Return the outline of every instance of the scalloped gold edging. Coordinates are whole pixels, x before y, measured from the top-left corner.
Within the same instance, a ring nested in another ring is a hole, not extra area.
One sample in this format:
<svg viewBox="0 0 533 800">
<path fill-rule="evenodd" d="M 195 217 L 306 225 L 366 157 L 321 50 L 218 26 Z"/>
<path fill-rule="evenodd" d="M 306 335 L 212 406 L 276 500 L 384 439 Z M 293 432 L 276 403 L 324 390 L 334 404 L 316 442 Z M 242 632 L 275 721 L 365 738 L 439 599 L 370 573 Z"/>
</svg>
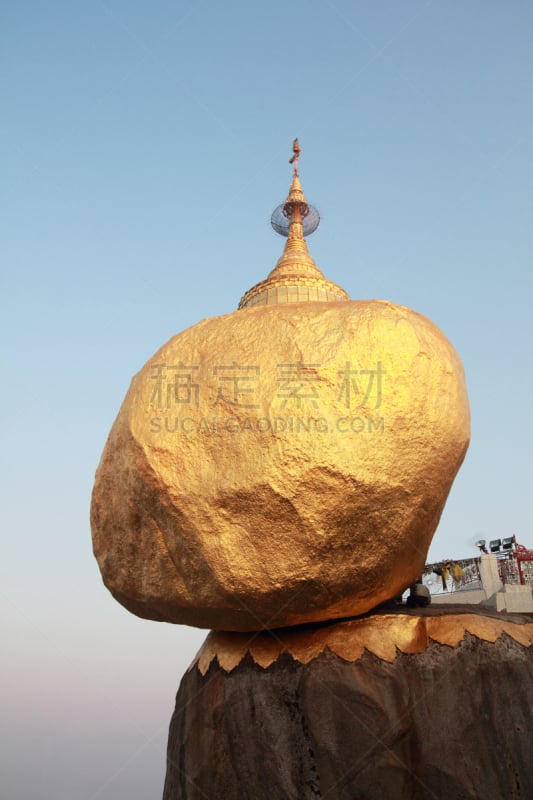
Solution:
<svg viewBox="0 0 533 800">
<path fill-rule="evenodd" d="M 494 642 L 504 633 L 526 648 L 533 644 L 533 623 L 520 624 L 476 614 L 458 614 L 438 616 L 414 616 L 402 614 L 378 614 L 371 617 L 343 622 L 323 627 L 277 631 L 266 631 L 253 634 L 211 631 L 189 669 L 197 667 L 204 676 L 215 658 L 223 670 L 229 673 L 249 654 L 255 663 L 266 670 L 285 652 L 295 660 L 305 665 L 327 650 L 347 661 L 358 661 L 366 650 L 384 661 L 394 662 L 398 651 L 409 654 L 423 653 L 426 649 L 430 639 L 440 644 L 455 647 L 463 640 L 466 633 L 488 642 Z"/>
</svg>

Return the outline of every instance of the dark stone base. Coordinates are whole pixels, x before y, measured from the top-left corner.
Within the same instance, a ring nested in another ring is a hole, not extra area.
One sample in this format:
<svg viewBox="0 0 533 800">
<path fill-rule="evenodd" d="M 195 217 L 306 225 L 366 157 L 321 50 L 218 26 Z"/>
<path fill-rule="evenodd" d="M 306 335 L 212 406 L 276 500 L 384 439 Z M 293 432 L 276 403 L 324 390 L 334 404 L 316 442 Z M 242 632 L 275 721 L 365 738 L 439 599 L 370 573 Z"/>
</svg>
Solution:
<svg viewBox="0 0 533 800">
<path fill-rule="evenodd" d="M 526 648 L 504 634 L 493 644 L 468 634 L 455 648 L 431 642 L 423 654 L 399 654 L 392 664 L 367 653 L 351 664 L 327 651 L 304 666 L 286 653 L 265 670 L 248 656 L 230 673 L 223 672 L 215 658 L 204 678 L 195 666 L 183 677 L 170 727 L 166 781 L 163 800 L 431 800 L 530 800 L 533 796 L 533 647 Z"/>
</svg>

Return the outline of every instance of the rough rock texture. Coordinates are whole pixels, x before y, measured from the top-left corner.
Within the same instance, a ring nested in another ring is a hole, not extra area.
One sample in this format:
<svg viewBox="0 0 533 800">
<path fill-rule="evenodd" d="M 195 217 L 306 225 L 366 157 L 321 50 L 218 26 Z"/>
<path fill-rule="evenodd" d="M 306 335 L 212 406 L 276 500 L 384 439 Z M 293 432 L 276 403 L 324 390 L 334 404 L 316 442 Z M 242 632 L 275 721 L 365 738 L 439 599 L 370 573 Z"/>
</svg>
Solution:
<svg viewBox="0 0 533 800">
<path fill-rule="evenodd" d="M 455 648 L 432 642 L 423 654 L 400 654 L 390 663 L 367 653 L 352 664 L 327 651 L 307 664 L 296 663 L 286 652 L 268 669 L 261 669 L 249 656 L 229 674 L 214 661 L 204 677 L 195 666 L 182 679 L 170 728 L 164 800 L 421 800 L 529 800 L 533 795 L 533 767 L 531 737 L 533 726 L 533 651 L 504 634 L 493 643 L 468 634 Z"/>
<path fill-rule="evenodd" d="M 129 610 L 143 617 L 212 628 L 247 631 L 360 614 L 404 590 L 422 571 L 430 541 L 469 441 L 469 411 L 461 363 L 452 346 L 429 320 L 406 308 L 380 301 L 257 306 L 202 322 L 169 341 L 135 377 L 109 437 L 96 477 L 92 508 L 94 550 L 107 587 Z"/>
</svg>

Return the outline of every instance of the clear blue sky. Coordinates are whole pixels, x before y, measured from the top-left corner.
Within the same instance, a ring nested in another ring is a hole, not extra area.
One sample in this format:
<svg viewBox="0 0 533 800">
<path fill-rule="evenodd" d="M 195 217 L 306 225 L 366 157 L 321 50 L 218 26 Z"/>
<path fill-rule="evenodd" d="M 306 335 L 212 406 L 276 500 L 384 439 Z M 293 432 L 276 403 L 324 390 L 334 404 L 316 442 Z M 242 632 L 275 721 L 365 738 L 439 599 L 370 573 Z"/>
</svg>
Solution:
<svg viewBox="0 0 533 800">
<path fill-rule="evenodd" d="M 307 197 L 321 209 L 322 225 L 308 242 L 319 267 L 355 299 L 383 298 L 411 307 L 432 319 L 456 346 L 465 366 L 472 411 L 472 442 L 429 553 L 431 559 L 474 555 L 473 540 L 514 534 L 531 548 L 532 427 L 531 422 L 533 104 L 533 7 L 528 0 L 423 1 L 419 0 L 297 0 L 286 2 L 159 0 L 32 1 L 4 2 L 0 13 L 2 112 L 1 196 L 4 372 L 2 444 L 3 465 L 2 666 L 4 741 L 0 777 L 6 800 L 150 800 L 161 795 L 168 723 L 178 682 L 206 632 L 142 621 L 125 612 L 103 588 L 91 551 L 88 513 L 93 476 L 108 432 L 133 375 L 165 340 L 201 319 L 234 310 L 243 292 L 270 272 L 284 243 L 268 226 L 270 212 L 287 194 L 291 140 L 298 135 L 302 146 L 301 175 Z"/>
</svg>

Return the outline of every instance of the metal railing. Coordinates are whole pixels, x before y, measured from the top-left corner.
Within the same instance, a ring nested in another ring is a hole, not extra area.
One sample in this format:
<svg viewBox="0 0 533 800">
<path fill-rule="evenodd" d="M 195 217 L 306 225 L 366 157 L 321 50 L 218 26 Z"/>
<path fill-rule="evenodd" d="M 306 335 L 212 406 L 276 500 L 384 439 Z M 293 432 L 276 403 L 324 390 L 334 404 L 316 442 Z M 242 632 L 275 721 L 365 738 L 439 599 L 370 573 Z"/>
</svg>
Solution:
<svg viewBox="0 0 533 800">
<path fill-rule="evenodd" d="M 429 588 L 431 595 L 481 589 L 482 584 L 479 566 L 480 557 L 474 558 L 439 562 L 426 565 L 422 578 L 423 583 Z"/>
<path fill-rule="evenodd" d="M 483 585 L 480 572 L 480 557 L 475 558 L 443 561 L 426 565 L 423 573 L 422 580 L 432 595 L 482 589 Z M 518 544 L 515 539 L 513 549 L 500 551 L 492 554 L 497 558 L 500 579 L 504 585 L 528 585 L 533 589 L 533 551 Z"/>
</svg>

